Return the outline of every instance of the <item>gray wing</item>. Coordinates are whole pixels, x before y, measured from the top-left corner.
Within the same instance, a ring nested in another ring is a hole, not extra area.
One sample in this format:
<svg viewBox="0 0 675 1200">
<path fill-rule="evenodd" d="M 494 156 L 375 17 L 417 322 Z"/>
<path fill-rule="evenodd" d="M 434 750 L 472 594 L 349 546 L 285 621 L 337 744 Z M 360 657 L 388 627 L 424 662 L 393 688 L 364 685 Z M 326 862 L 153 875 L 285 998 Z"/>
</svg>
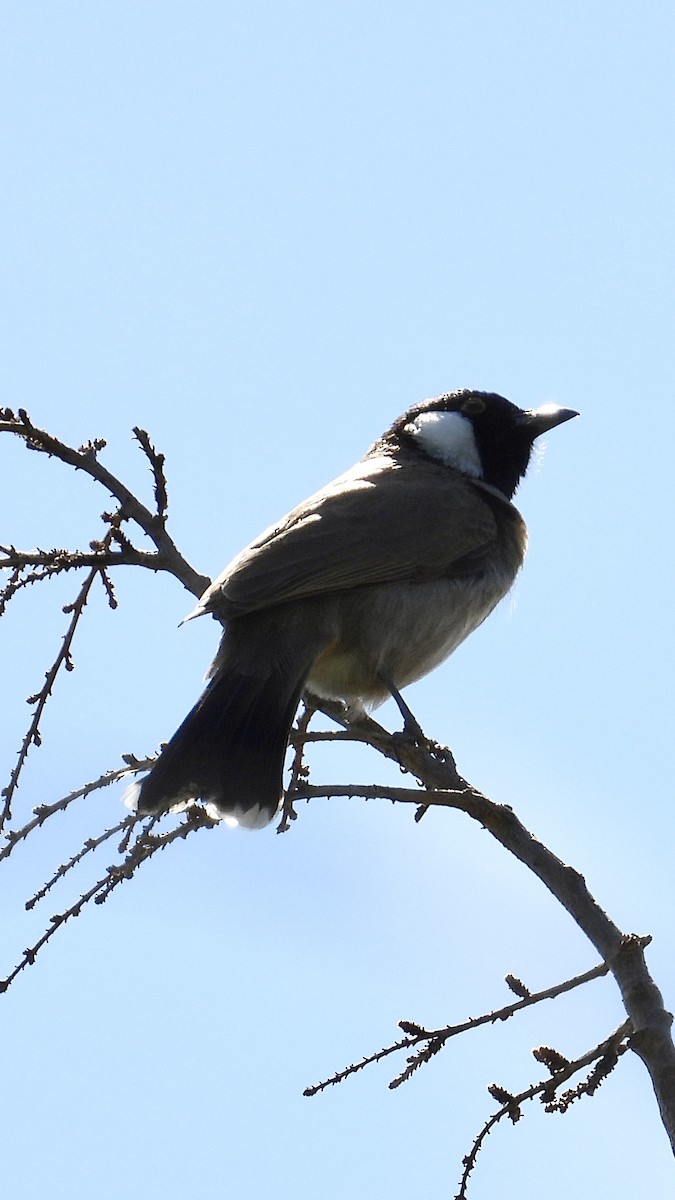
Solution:
<svg viewBox="0 0 675 1200">
<path fill-rule="evenodd" d="M 416 460 L 413 469 L 385 456 L 367 458 L 292 511 L 280 522 L 267 530 L 234 559 L 203 596 L 193 615 L 216 610 L 226 617 L 270 607 L 287 601 L 377 583 L 422 581 L 429 578 L 461 576 L 478 569 L 497 544 L 498 534 L 493 508 L 479 488 L 455 472 L 430 460 Z"/>
</svg>

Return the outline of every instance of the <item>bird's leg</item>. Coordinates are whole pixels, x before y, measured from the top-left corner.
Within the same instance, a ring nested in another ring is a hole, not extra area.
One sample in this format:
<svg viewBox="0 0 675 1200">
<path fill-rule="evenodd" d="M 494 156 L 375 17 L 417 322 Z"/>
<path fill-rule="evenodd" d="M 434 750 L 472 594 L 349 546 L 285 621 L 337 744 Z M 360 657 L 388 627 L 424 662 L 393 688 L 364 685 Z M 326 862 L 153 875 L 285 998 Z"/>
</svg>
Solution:
<svg viewBox="0 0 675 1200">
<path fill-rule="evenodd" d="M 426 744 L 428 740 L 417 720 L 387 673 L 380 669 L 378 673 L 380 679 L 390 693 L 398 708 L 403 718 L 404 726 L 403 732 L 406 738 L 419 744 Z"/>
</svg>

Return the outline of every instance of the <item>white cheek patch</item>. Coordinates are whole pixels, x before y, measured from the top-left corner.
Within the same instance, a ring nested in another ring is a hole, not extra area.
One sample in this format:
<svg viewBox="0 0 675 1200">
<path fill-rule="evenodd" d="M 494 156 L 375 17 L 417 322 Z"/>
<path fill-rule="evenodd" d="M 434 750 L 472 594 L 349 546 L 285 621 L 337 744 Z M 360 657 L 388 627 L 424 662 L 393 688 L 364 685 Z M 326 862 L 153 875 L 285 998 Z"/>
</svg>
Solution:
<svg viewBox="0 0 675 1200">
<path fill-rule="evenodd" d="M 405 432 L 412 436 L 427 454 L 468 475 L 480 478 L 483 474 L 482 466 L 471 421 L 459 412 L 443 412 L 433 411 L 420 414 L 411 422 L 405 426 Z"/>
</svg>

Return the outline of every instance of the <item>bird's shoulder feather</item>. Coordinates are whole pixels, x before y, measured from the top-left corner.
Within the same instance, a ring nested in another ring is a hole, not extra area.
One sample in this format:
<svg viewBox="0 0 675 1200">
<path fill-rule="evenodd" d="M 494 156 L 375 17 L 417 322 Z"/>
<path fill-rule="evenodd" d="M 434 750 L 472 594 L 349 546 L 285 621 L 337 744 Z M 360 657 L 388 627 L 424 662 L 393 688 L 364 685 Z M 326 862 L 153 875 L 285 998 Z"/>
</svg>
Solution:
<svg viewBox="0 0 675 1200">
<path fill-rule="evenodd" d="M 372 454 L 298 506 L 246 547 L 226 568 L 203 596 L 197 610 L 229 617 L 298 599 L 370 585 L 458 577 L 478 572 L 500 542 L 500 523 L 524 525 L 515 507 L 498 492 L 429 459 L 416 457 L 413 465 L 390 454 Z"/>
</svg>

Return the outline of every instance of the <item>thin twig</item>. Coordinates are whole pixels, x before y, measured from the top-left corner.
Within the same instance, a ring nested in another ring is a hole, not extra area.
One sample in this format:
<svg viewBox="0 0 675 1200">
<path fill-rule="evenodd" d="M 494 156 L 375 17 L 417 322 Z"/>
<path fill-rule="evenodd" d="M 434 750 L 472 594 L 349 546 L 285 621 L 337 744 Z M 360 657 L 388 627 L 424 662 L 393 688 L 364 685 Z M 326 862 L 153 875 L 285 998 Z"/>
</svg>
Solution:
<svg viewBox="0 0 675 1200">
<path fill-rule="evenodd" d="M 47 895 L 50 890 L 71 870 L 81 862 L 83 858 L 97 849 L 104 843 L 119 833 L 130 829 L 136 823 L 137 819 L 135 815 L 129 814 L 115 825 L 105 830 L 96 837 L 86 839 L 82 847 L 66 862 L 60 865 L 52 876 L 25 904 L 26 909 L 30 910 Z"/>
<path fill-rule="evenodd" d="M 32 819 L 19 829 L 6 831 L 6 844 L 0 851 L 0 861 L 9 857 L 16 845 L 25 840 L 33 830 L 41 826 L 57 812 L 64 812 L 73 801 L 87 796 L 93 792 L 119 781 L 135 771 L 148 769 L 155 761 L 154 756 L 143 760 L 134 759 L 129 765 L 106 772 L 98 778 L 71 792 L 49 805 L 41 805 L 33 810 L 34 815 Z M 127 756 L 128 760 L 133 756 Z"/>
<path fill-rule="evenodd" d="M 43 575 L 35 575 L 35 581 L 49 575 L 74 569 L 90 567 L 140 566 L 155 570 L 168 569 L 168 561 L 153 551 L 143 551 L 126 542 L 123 548 L 118 550 L 96 551 L 71 551 L 61 548 L 46 551 L 36 550 L 26 551 L 10 547 L 0 548 L 0 569 L 21 569 L 29 567 L 35 567 L 43 571 Z M 26 578 L 22 585 L 34 581 L 32 578 Z"/>
<path fill-rule="evenodd" d="M 379 788 L 364 786 L 318 788 L 307 785 L 298 790 L 297 798 L 313 798 L 320 795 L 377 797 L 400 802 L 450 807 L 463 811 L 479 823 L 514 856 L 530 869 L 569 913 L 609 966 L 620 990 L 625 1008 L 634 1030 L 631 1046 L 645 1064 L 653 1084 L 663 1123 L 675 1153 L 675 1050 L 671 1030 L 673 1018 L 649 972 L 644 954 L 649 938 L 623 933 L 610 919 L 591 894 L 582 875 L 559 859 L 525 827 L 510 807 L 497 804 L 469 785 L 457 772 L 453 762 L 444 767 L 439 755 L 430 755 L 425 766 L 423 749 L 414 746 L 415 775 L 431 789 L 420 794 L 413 789 Z M 379 731 L 376 739 L 383 741 Z"/>
<path fill-rule="evenodd" d="M 170 571 L 195 596 L 200 597 L 209 585 L 210 579 L 194 570 L 181 554 L 165 528 L 165 517 L 162 505 L 165 501 L 157 482 L 161 456 L 152 451 L 155 458 L 151 461 L 155 475 L 156 496 L 158 511 L 153 513 L 143 505 L 124 483 L 104 467 L 98 458 L 98 453 L 106 444 L 101 438 L 77 450 L 34 425 L 25 410 L 19 409 L 16 416 L 9 410 L 4 411 L 0 420 L 0 433 L 7 432 L 22 438 L 28 448 L 45 453 L 85 473 L 108 490 L 119 502 L 124 519 L 134 521 L 153 542 L 161 557 L 155 561 L 156 568 Z"/>
<path fill-rule="evenodd" d="M 589 971 L 539 992 L 532 993 L 518 1001 L 458 1024 L 430 1031 L 413 1022 L 401 1021 L 399 1026 L 408 1036 L 340 1071 L 318 1084 L 305 1089 L 303 1095 L 310 1097 L 340 1082 L 366 1067 L 402 1050 L 410 1049 L 423 1042 L 435 1044 L 434 1054 L 451 1038 L 484 1025 L 507 1020 L 519 1011 L 568 992 L 608 973 L 609 969 L 606 964 L 600 963 Z M 407 1079 L 421 1062 L 416 1055 L 401 1074 L 391 1081 L 389 1087 L 394 1089 Z"/>
<path fill-rule="evenodd" d="M 154 836 L 150 832 L 158 818 L 152 817 L 128 852 L 122 863 L 110 866 L 104 875 L 64 911 L 53 916 L 43 935 L 30 947 L 26 949 L 20 961 L 6 979 L 0 982 L 0 993 L 6 991 L 16 978 L 25 968 L 34 964 L 39 953 L 61 927 L 71 918 L 79 916 L 85 906 L 92 901 L 96 904 L 102 904 L 114 889 L 125 880 L 133 877 L 137 868 L 155 854 L 174 842 L 187 837 L 190 833 L 203 828 L 214 828 L 214 823 L 200 807 L 194 806 L 184 814 L 184 819 L 180 825 L 160 836 Z M 138 824 L 139 818 L 129 815 L 119 826 L 128 830 Z"/>
<path fill-rule="evenodd" d="M 632 1028 L 630 1021 L 626 1021 L 612 1035 L 589 1052 L 570 1062 L 563 1068 L 550 1077 L 535 1084 L 516 1095 L 512 1095 L 493 1085 L 488 1089 L 495 1098 L 504 1098 L 504 1102 L 499 1110 L 491 1116 L 475 1139 L 470 1152 L 463 1160 L 463 1172 L 459 1190 L 453 1200 L 466 1200 L 469 1177 L 474 1168 L 478 1154 L 485 1140 L 497 1123 L 507 1116 L 515 1123 L 521 1118 L 520 1106 L 538 1095 L 544 1097 L 553 1096 L 561 1085 L 586 1066 L 606 1059 L 614 1065 L 619 1056 L 630 1048 L 626 1040 L 630 1035 Z"/>
<path fill-rule="evenodd" d="M 301 710 L 291 736 L 290 743 L 295 748 L 291 764 L 289 785 L 284 794 L 279 824 L 277 828 L 277 833 L 283 833 L 288 831 L 291 822 L 298 818 L 293 803 L 294 796 L 300 786 L 307 784 L 309 777 L 309 767 L 304 758 L 304 748 L 308 738 L 307 730 L 315 711 L 310 705 L 306 705 Z"/>
<path fill-rule="evenodd" d="M 139 427 L 134 427 L 133 432 L 150 463 L 154 481 L 154 491 L 158 518 L 165 524 L 168 513 L 168 501 L 166 480 L 164 470 L 165 456 L 157 452 L 150 440 L 148 433 Z"/>
<path fill-rule="evenodd" d="M 11 817 L 11 806 L 31 745 L 41 745 L 40 722 L 60 669 L 73 670 L 71 651 L 74 636 L 88 599 L 92 587 L 99 572 L 99 568 L 93 568 L 86 577 L 74 602 L 63 609 L 72 615 L 55 660 L 45 675 L 45 682 L 40 692 L 29 698 L 28 702 L 36 705 L 28 730 L 23 739 L 8 785 L 2 790 L 3 804 L 0 813 L 0 832 Z"/>
</svg>

